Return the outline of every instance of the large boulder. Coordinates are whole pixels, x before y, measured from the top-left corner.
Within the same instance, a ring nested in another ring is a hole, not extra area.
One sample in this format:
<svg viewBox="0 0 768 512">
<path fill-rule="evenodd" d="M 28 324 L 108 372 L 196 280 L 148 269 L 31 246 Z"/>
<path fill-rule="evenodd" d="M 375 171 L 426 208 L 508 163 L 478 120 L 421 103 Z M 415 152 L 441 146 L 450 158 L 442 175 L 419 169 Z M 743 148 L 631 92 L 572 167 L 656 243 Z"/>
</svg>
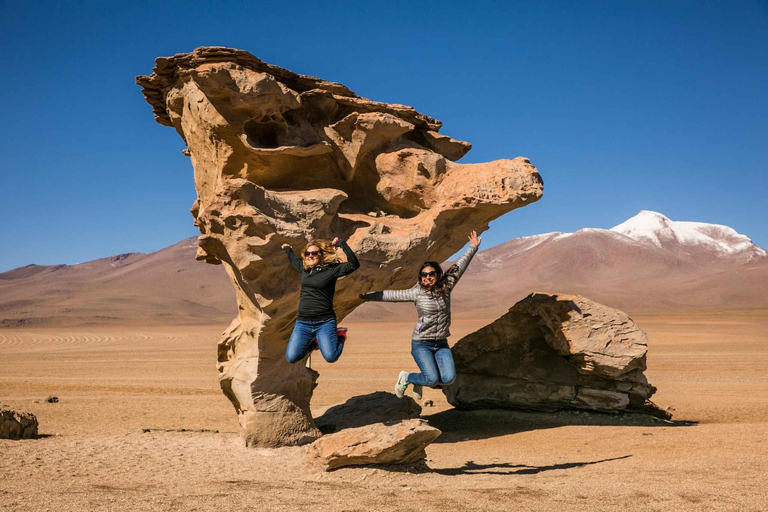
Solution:
<svg viewBox="0 0 768 512">
<path fill-rule="evenodd" d="M 300 282 L 279 246 L 287 243 L 299 250 L 309 238 L 346 238 L 363 266 L 339 284 L 334 308 L 340 320 L 361 304 L 357 294 L 371 289 L 412 287 L 414 270 L 424 260 L 442 261 L 463 247 L 469 230 L 484 231 L 491 220 L 541 198 L 543 185 L 536 168 L 525 158 L 464 165 L 452 162 L 465 154 L 471 146 L 438 133 L 442 123 L 405 105 L 381 103 L 360 97 L 341 84 L 301 75 L 266 63 L 245 51 L 207 46 L 168 58 L 158 58 L 152 74 L 136 78 L 159 123 L 174 128 L 188 146 L 183 152 L 192 160 L 197 197 L 191 212 L 200 231 L 197 259 L 223 265 L 235 289 L 239 312 L 218 343 L 218 368 L 221 387 L 237 412 L 247 445 L 276 446 L 307 443 L 321 435 L 311 417 L 309 404 L 318 374 L 303 364 L 288 364 L 283 355 L 296 315 Z"/>
<path fill-rule="evenodd" d="M 456 365 L 457 377 L 453 384 L 443 389 L 448 401 L 457 408 L 501 408 L 534 410 L 585 409 L 604 412 L 637 411 L 664 417 L 669 415 L 648 401 L 656 389 L 649 384 L 643 373 L 646 368 L 647 338 L 644 332 L 623 312 L 574 295 L 533 293 L 513 306 L 507 313 L 491 324 L 459 340 L 452 349 Z"/>
<path fill-rule="evenodd" d="M 324 436 L 313 443 L 307 448 L 306 461 L 310 467 L 328 471 L 342 466 L 376 464 L 403 464 L 416 462 L 426 457 L 425 448 L 441 434 L 440 430 L 429 426 L 425 420 L 412 419 L 398 422 L 378 423 L 356 428 L 342 430 L 336 433 Z"/>
<path fill-rule="evenodd" d="M 38 421 L 35 415 L 31 413 L 11 409 L 5 406 L 0 408 L 0 438 L 5 439 L 25 439 L 36 438 L 38 434 Z"/>
</svg>

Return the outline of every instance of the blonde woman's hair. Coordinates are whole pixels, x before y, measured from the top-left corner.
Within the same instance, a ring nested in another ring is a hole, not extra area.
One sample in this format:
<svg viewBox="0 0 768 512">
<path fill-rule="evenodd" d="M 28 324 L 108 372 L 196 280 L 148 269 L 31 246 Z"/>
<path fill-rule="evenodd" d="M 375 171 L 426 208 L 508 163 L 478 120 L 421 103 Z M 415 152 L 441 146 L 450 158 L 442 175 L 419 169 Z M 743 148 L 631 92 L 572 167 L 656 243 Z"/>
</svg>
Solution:
<svg viewBox="0 0 768 512">
<path fill-rule="evenodd" d="M 320 250 L 322 258 L 321 263 L 328 264 L 333 264 L 338 262 L 338 259 L 335 248 L 332 244 L 330 240 L 320 239 L 316 240 L 311 240 L 307 243 L 302 251 L 301 256 L 304 263 L 304 269 L 308 271 L 310 267 L 307 264 L 305 254 L 308 248 L 312 246 L 317 246 Z"/>
</svg>

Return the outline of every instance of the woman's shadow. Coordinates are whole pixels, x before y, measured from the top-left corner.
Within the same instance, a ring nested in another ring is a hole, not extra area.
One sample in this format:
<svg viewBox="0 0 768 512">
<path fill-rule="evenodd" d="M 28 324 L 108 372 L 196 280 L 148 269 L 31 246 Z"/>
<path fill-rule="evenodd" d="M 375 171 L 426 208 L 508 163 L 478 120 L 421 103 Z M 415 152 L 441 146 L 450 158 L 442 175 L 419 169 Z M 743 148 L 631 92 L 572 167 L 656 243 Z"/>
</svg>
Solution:
<svg viewBox="0 0 768 512">
<path fill-rule="evenodd" d="M 664 420 L 647 415 L 630 413 L 610 414 L 582 411 L 533 412 L 525 411 L 493 409 L 481 410 L 466 410 L 450 409 L 435 414 L 422 416 L 430 424 L 443 432 L 434 443 L 453 443 L 497 437 L 529 431 L 576 425 L 650 427 L 679 427 L 696 425 L 698 422 Z M 451 476 L 469 474 L 522 475 L 532 475 L 547 471 L 569 469 L 631 458 L 632 454 L 591 461 L 568 462 L 542 466 L 497 462 L 486 464 L 478 464 L 473 461 L 467 461 L 462 466 L 454 468 L 430 468 L 424 463 L 408 469 L 412 472 L 428 472 Z"/>
<path fill-rule="evenodd" d="M 423 473 L 430 473 L 450 476 L 479 474 L 488 475 L 532 475 L 551 470 L 563 470 L 631 458 L 632 454 L 593 461 L 561 463 L 543 466 L 533 466 L 522 464 L 495 462 L 488 464 L 478 464 L 473 461 L 467 461 L 462 466 L 455 468 L 430 468 L 424 460 L 408 465 L 383 465 L 378 467 L 392 472 Z"/>
</svg>

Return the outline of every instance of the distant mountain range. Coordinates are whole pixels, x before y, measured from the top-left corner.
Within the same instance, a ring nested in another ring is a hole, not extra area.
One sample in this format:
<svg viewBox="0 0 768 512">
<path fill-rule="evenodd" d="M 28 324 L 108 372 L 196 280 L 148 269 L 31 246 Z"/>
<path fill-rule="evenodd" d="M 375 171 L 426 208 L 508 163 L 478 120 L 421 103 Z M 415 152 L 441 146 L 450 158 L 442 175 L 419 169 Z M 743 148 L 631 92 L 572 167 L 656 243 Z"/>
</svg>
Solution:
<svg viewBox="0 0 768 512">
<path fill-rule="evenodd" d="M 236 303 L 233 289 L 222 267 L 196 261 L 197 238 L 193 237 L 154 253 L 147 254 L 135 253 L 123 254 L 79 264 L 50 266 L 30 265 L 0 274 L 0 326 L 13 327 L 59 325 L 69 326 L 123 324 L 170 325 L 228 323 L 236 315 Z"/>
<path fill-rule="evenodd" d="M 574 233 L 557 232 L 518 238 L 478 253 L 453 295 L 453 317 L 495 319 L 532 291 L 575 293 L 632 313 L 733 309 L 768 309 L 768 253 L 728 226 L 690 222 L 675 222 L 659 213 L 644 211 L 612 229 L 585 228 Z M 0 327 L 128 324 L 139 325 L 228 323 L 236 313 L 235 294 L 222 268 L 195 261 L 196 239 L 191 238 L 152 254 L 125 254 L 76 265 L 26 266 L 0 274 Z M 415 315 L 411 305 L 378 303 L 361 305 L 347 320 L 408 321 Z"/>
</svg>

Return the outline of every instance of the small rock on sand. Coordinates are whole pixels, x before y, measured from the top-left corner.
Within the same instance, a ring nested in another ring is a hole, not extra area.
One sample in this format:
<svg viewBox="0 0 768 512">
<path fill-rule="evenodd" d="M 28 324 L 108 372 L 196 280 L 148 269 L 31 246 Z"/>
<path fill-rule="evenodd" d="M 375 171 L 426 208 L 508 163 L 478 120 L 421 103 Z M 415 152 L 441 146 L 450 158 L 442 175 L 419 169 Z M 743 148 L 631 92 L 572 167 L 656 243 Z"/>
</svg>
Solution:
<svg viewBox="0 0 768 512">
<path fill-rule="evenodd" d="M 3 406 L 0 410 L 0 438 L 7 439 L 27 439 L 37 437 L 38 431 L 38 421 L 34 414 L 26 412 L 14 410 Z"/>
</svg>

